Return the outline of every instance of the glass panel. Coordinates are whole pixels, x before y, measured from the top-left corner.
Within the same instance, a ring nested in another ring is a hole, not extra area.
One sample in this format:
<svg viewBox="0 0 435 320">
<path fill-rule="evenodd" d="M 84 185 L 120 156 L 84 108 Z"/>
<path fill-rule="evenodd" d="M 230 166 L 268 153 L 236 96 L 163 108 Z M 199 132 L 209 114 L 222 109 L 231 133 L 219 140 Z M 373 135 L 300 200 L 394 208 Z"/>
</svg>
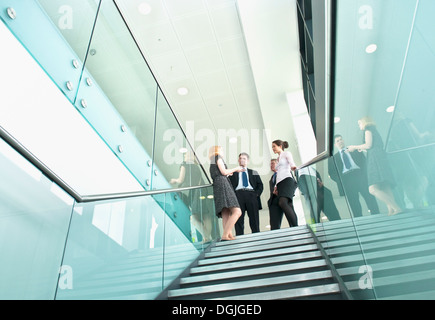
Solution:
<svg viewBox="0 0 435 320">
<path fill-rule="evenodd" d="M 213 198 L 204 196 L 212 194 L 212 188 L 193 189 L 188 200 L 178 193 L 168 193 L 151 196 L 75 205 L 62 265 L 73 273 L 73 286 L 60 286 L 55 299 L 153 299 L 183 271 L 199 254 L 205 247 L 206 243 L 217 238 L 219 230 L 216 226 Z"/>
<path fill-rule="evenodd" d="M 85 49 L 88 45 L 97 10 L 96 1 L 87 1 L 69 0 L 60 2 L 56 1 L 42 1 L 24 0 L 20 1 L 0 0 L 0 16 L 15 35 L 38 62 L 71 102 L 74 102 L 83 65 Z M 68 40 L 73 39 L 75 43 L 80 44 L 80 49 L 74 52 L 75 46 L 70 47 L 63 36 Z M 77 62 L 76 68 L 73 64 L 73 60 Z"/>
<path fill-rule="evenodd" d="M 339 0 L 337 16 L 337 61 L 346 61 L 350 63 L 336 63 L 336 93 L 335 116 L 342 121 L 335 123 L 335 134 L 340 134 L 335 141 L 336 150 L 332 162 L 336 169 L 335 177 L 331 176 L 337 183 L 349 206 L 356 235 L 349 237 L 349 242 L 357 241 L 365 257 L 357 269 L 343 271 L 360 275 L 349 287 L 362 289 L 358 294 L 372 291 L 377 299 L 433 299 L 435 290 L 433 234 L 435 230 L 433 182 L 435 150 L 433 135 L 433 95 L 430 90 L 435 83 L 431 74 L 435 67 L 433 55 L 435 44 L 430 33 L 434 23 L 431 14 L 435 8 L 434 2 L 429 0 L 404 0 L 399 5 L 393 1 L 383 1 L 373 2 L 369 5 L 362 1 L 347 1 Z M 342 154 L 339 150 L 346 146 L 349 148 Z M 326 238 L 330 239 L 333 232 L 329 231 Z M 384 19 L 393 15 L 395 19 Z M 374 195 L 377 207 L 372 200 Z"/>
<path fill-rule="evenodd" d="M 163 278 L 165 213 L 151 197 L 124 200 L 108 201 L 98 203 L 80 204 L 75 206 L 66 248 L 63 264 L 69 266 L 73 273 L 74 277 L 73 288 L 58 289 L 56 299 L 153 299 L 162 291 Z"/>
<path fill-rule="evenodd" d="M 0 178 L 1 182 L 0 187 L 0 254 L 1 258 L 0 269 L 0 299 L 11 299 L 15 300 L 32 299 L 53 299 L 55 295 L 66 237 L 71 216 L 74 200 L 50 181 L 39 171 L 2 140 L 0 140 Z"/>
<path fill-rule="evenodd" d="M 370 228 L 372 216 L 367 214 L 358 221 L 354 221 L 347 197 L 342 193 L 343 185 L 341 180 L 334 181 L 330 178 L 338 176 L 334 157 L 298 171 L 298 181 L 301 194 L 305 201 L 304 208 L 306 220 L 318 238 L 348 288 L 355 299 L 371 299 L 375 296 L 373 290 L 364 290 L 360 285 L 361 271 L 367 264 L 364 253 L 360 245 L 361 237 L 372 234 Z M 356 228 L 355 224 L 360 225 L 360 229 Z"/>
<path fill-rule="evenodd" d="M 141 186 L 129 173 L 119 160 L 77 111 L 70 102 L 58 89 L 47 75 L 4 25 L 0 21 L 0 36 L 4 50 L 0 50 L 0 88 L 9 94 L 3 95 L 0 110 L 0 126 L 49 169 L 78 193 L 86 195 L 122 192 L 144 190 Z"/>
<path fill-rule="evenodd" d="M 175 193 L 166 193 L 164 199 L 164 204 L 166 213 L 165 234 L 164 287 L 168 285 L 177 277 L 198 257 L 199 253 L 203 248 L 201 239 L 201 235 L 195 228 L 193 223 L 195 218 L 201 223 L 201 212 L 193 213 L 193 210 L 199 211 L 199 203 L 200 189 L 195 189 L 183 194 Z M 192 211 L 188 210 L 192 207 Z"/>
<path fill-rule="evenodd" d="M 43 0 L 38 0 L 38 2 L 52 22 L 53 26 L 57 29 L 64 39 L 69 44 L 71 48 L 76 54 L 80 61 L 85 61 L 86 55 L 88 50 L 93 28 L 97 15 L 100 4 L 100 0 L 67 0 L 63 1 Z"/>
<path fill-rule="evenodd" d="M 179 187 L 200 186 L 209 183 L 206 176 L 186 138 L 165 98 L 159 88 L 158 95 L 155 139 L 154 160 L 152 186 L 153 189 L 163 189 L 175 187 Z"/>
<path fill-rule="evenodd" d="M 153 145 L 157 85 L 143 57 L 116 7 L 112 1 L 104 1 L 101 6 L 86 61 L 86 69 L 83 75 L 76 106 L 84 116 L 144 187 L 148 190 L 151 177 L 151 165 Z M 82 101 L 86 102 L 87 107 L 83 108 Z"/>
</svg>

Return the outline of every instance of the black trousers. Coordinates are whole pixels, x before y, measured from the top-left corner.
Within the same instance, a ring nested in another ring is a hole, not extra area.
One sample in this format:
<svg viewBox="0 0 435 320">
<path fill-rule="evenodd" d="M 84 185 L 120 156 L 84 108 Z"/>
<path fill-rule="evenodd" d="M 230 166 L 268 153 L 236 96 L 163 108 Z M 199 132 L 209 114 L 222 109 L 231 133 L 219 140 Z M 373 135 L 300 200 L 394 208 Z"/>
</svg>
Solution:
<svg viewBox="0 0 435 320">
<path fill-rule="evenodd" d="M 279 198 L 276 195 L 272 196 L 271 202 L 270 200 L 269 213 L 271 230 L 276 230 L 281 228 L 282 221 L 284 213 L 283 209 L 279 206 Z M 288 221 L 290 228 L 291 226 L 291 220 L 290 222 L 288 218 L 287 221 Z M 293 205 L 291 201 L 291 206 Z"/>
<path fill-rule="evenodd" d="M 379 214 L 379 208 L 375 197 L 370 194 L 368 187 L 367 179 L 363 178 L 361 170 L 356 170 L 345 174 L 342 176 L 343 184 L 345 193 L 352 211 L 354 217 L 362 217 L 362 209 L 359 197 L 359 193 L 363 197 L 371 214 Z"/>
<path fill-rule="evenodd" d="M 257 193 L 253 191 L 239 190 L 235 192 L 241 209 L 242 215 L 238 220 L 235 225 L 236 235 L 244 235 L 244 228 L 245 212 L 247 211 L 249 219 L 249 223 L 252 233 L 260 232 L 259 211 L 258 204 Z"/>
</svg>

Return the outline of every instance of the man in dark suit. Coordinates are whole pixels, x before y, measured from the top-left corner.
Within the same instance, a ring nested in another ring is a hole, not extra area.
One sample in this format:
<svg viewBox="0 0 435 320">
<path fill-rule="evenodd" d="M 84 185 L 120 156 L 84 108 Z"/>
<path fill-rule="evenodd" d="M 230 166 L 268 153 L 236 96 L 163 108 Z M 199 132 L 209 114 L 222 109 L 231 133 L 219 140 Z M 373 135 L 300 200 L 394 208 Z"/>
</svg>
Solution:
<svg viewBox="0 0 435 320">
<path fill-rule="evenodd" d="M 268 200 L 268 204 L 270 221 L 271 230 L 281 229 L 282 220 L 284 213 L 282 209 L 279 205 L 279 200 L 278 195 L 274 193 L 274 189 L 276 184 L 276 175 L 277 175 L 276 171 L 277 159 L 272 159 L 270 163 L 270 167 L 273 174 L 269 181 L 270 196 Z"/>
<path fill-rule="evenodd" d="M 374 196 L 369 193 L 368 186 L 366 160 L 365 155 L 360 152 L 354 152 L 350 153 L 345 146 L 345 143 L 341 135 L 334 135 L 334 141 L 335 145 L 339 151 L 332 156 L 328 161 L 328 171 L 330 178 L 336 182 L 341 196 L 346 195 L 354 217 L 358 217 L 362 216 L 362 209 L 359 197 L 360 193 L 364 199 L 371 214 L 379 214 L 379 208 Z"/>
<path fill-rule="evenodd" d="M 241 153 L 239 156 L 239 165 L 245 169 L 245 171 L 233 174 L 230 178 L 230 180 L 234 188 L 242 212 L 241 216 L 235 225 L 236 235 L 244 235 L 244 222 L 245 212 L 247 211 L 249 219 L 249 222 L 252 233 L 260 232 L 259 210 L 262 209 L 261 201 L 260 197 L 263 191 L 263 184 L 257 171 L 248 169 L 249 157 L 248 153 Z"/>
</svg>

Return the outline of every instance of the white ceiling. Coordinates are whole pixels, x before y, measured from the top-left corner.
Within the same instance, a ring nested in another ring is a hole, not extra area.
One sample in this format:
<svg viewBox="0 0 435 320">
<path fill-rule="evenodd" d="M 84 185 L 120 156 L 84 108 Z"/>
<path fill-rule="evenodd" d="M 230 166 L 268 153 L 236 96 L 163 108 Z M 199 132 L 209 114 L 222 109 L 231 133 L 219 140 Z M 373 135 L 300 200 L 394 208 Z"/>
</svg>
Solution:
<svg viewBox="0 0 435 320">
<path fill-rule="evenodd" d="M 238 152 L 245 151 L 260 159 L 250 159 L 263 174 L 267 174 L 271 152 L 271 140 L 280 139 L 289 141 L 296 160 L 300 164 L 290 111 L 286 98 L 287 93 L 302 90 L 300 70 L 296 12 L 296 0 L 116 0 L 117 4 L 178 119 L 195 150 L 202 142 L 201 133 L 212 132 L 218 144 L 223 144 L 218 138 L 222 133 L 231 134 L 228 130 L 249 135 L 249 144 L 238 142 L 236 154 L 227 154 L 227 164 L 236 164 Z M 187 88 L 189 92 L 183 96 L 177 93 L 178 88 Z M 267 140 L 257 133 L 269 132 Z M 198 154 L 203 161 L 206 154 Z"/>
</svg>

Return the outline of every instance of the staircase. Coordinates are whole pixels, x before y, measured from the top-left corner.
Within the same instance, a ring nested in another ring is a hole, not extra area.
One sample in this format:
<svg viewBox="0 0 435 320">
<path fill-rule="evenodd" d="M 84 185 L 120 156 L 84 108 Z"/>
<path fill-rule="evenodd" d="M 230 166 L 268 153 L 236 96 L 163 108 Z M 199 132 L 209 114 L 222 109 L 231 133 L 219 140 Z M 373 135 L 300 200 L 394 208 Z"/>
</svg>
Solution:
<svg viewBox="0 0 435 320">
<path fill-rule="evenodd" d="M 315 233 L 336 269 L 340 277 L 355 299 L 399 300 L 428 299 L 435 299 L 435 216 L 433 207 L 425 210 L 417 210 L 392 216 L 378 215 L 360 217 L 355 219 L 330 222 L 322 225 L 312 226 Z M 370 272 L 372 276 L 372 286 L 374 290 L 370 289 L 369 283 L 361 283 L 361 278 Z"/>
<path fill-rule="evenodd" d="M 162 278 L 163 252 L 157 249 L 153 252 L 132 252 L 122 259 L 88 274 L 74 278 L 74 290 L 60 290 L 57 299 L 153 299 L 158 295 L 158 300 L 268 300 L 291 299 L 355 299 L 359 300 L 374 299 L 435 299 L 435 216 L 433 208 L 391 216 L 376 215 L 312 225 L 239 236 L 233 241 L 213 243 L 194 263 L 190 262 L 197 257 L 197 250 L 187 250 L 185 246 L 166 248 L 164 256 L 165 270 Z M 162 293 L 161 288 L 176 278 Z M 74 270 L 80 268 L 75 263 Z"/>
<path fill-rule="evenodd" d="M 307 226 L 277 230 L 242 236 L 238 236 L 236 240 L 225 242 L 218 242 L 211 246 L 195 266 L 190 268 L 189 273 L 178 281 L 176 288 L 170 288 L 167 292 L 167 299 L 174 300 L 195 300 L 202 299 L 237 300 L 311 299 L 344 299 L 338 280 L 335 276 L 315 238 Z"/>
</svg>

